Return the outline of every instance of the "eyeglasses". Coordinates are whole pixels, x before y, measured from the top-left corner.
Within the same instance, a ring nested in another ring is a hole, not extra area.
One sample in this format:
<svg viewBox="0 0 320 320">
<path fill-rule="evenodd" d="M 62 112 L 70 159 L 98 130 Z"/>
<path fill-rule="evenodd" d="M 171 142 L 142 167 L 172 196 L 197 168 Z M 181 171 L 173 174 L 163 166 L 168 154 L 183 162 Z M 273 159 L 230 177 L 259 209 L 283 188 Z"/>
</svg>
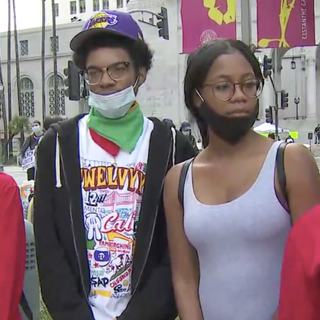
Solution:
<svg viewBox="0 0 320 320">
<path fill-rule="evenodd" d="M 205 84 L 204 87 L 207 86 L 211 87 L 212 92 L 216 98 L 217 98 L 222 101 L 227 101 L 231 99 L 235 93 L 236 85 L 239 85 L 241 90 L 245 96 L 246 95 L 249 98 L 253 99 L 258 97 L 261 93 L 263 88 L 261 80 L 255 79 L 250 79 L 245 81 L 237 83 L 233 83 L 228 81 L 220 81 L 210 84 Z"/>
<path fill-rule="evenodd" d="M 96 85 L 100 83 L 102 79 L 105 72 L 107 72 L 110 78 L 115 81 L 119 81 L 124 79 L 128 76 L 130 63 L 128 62 L 120 62 L 109 66 L 109 67 L 104 68 L 90 67 L 84 71 L 84 77 L 86 82 L 90 85 Z"/>
</svg>

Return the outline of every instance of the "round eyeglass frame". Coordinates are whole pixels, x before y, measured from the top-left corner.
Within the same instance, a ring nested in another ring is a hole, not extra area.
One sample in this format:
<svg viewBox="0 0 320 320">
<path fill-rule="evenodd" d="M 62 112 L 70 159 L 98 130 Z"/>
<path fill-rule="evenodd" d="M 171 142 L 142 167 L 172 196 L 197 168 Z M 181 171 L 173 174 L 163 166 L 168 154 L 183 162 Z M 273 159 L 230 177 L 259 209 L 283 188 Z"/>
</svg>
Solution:
<svg viewBox="0 0 320 320">
<path fill-rule="evenodd" d="M 239 86 L 242 93 L 247 97 L 251 99 L 254 99 L 259 97 L 262 92 L 263 88 L 263 85 L 262 80 L 258 79 L 249 79 L 242 82 L 233 83 L 229 81 L 218 81 L 213 83 L 205 84 L 201 87 L 210 87 L 211 89 L 212 94 L 218 99 L 225 102 L 230 100 L 234 95 L 236 90 L 236 86 Z M 221 83 L 228 83 L 232 85 L 234 87 L 233 88 L 232 92 L 228 98 L 222 99 L 214 92 L 214 85 L 218 84 Z M 243 89 L 243 85 L 246 83 L 253 82 L 251 81 L 255 80 L 257 85 L 257 94 L 253 96 L 251 96 L 247 95 Z"/>
<path fill-rule="evenodd" d="M 129 62 L 118 62 L 107 67 L 101 68 L 94 68 L 95 69 L 100 71 L 101 73 L 100 80 L 97 82 L 90 82 L 88 78 L 88 73 L 87 73 L 90 69 L 92 70 L 93 68 L 89 68 L 89 69 L 83 71 L 83 76 L 87 84 L 92 85 L 90 86 L 98 85 L 101 81 L 103 78 L 105 71 L 111 79 L 116 82 L 120 81 L 126 78 L 126 76 L 124 76 L 120 78 L 116 78 L 109 72 L 110 68 L 123 64 L 127 69 L 128 71 L 130 64 Z"/>
</svg>

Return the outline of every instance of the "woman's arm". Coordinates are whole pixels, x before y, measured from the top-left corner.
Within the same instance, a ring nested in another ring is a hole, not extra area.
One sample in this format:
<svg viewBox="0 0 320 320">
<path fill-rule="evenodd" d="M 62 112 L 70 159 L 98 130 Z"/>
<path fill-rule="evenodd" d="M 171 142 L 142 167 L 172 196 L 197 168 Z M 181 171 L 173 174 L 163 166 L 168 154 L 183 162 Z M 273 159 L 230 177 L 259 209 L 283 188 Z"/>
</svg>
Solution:
<svg viewBox="0 0 320 320">
<path fill-rule="evenodd" d="M 176 302 L 181 320 L 203 320 L 198 294 L 199 282 L 199 268 L 198 257 L 196 251 L 189 242 L 184 232 L 183 219 L 183 212 L 180 204 L 178 200 L 178 184 L 181 168 L 181 164 L 172 168 L 167 175 L 164 188 L 164 203 L 167 222 L 167 226 L 173 281 Z"/>
</svg>

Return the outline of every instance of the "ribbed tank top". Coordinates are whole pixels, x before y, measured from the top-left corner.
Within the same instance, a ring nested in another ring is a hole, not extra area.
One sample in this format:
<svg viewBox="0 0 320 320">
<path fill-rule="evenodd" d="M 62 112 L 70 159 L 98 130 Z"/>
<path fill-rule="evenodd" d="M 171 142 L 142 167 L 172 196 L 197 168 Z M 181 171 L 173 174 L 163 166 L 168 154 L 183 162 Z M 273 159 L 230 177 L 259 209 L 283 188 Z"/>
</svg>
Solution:
<svg viewBox="0 0 320 320">
<path fill-rule="evenodd" d="M 257 179 L 247 192 L 233 201 L 219 205 L 206 205 L 199 202 L 195 196 L 192 181 L 192 166 L 188 171 L 185 185 L 184 202 L 185 206 L 184 215 L 184 226 L 187 237 L 198 253 L 200 268 L 199 296 L 204 318 L 204 320 L 270 320 L 272 316 L 278 307 L 281 267 L 286 240 L 291 227 L 290 215 L 280 204 L 275 191 L 274 180 L 276 154 L 280 143 L 276 141 L 269 150 Z"/>
</svg>

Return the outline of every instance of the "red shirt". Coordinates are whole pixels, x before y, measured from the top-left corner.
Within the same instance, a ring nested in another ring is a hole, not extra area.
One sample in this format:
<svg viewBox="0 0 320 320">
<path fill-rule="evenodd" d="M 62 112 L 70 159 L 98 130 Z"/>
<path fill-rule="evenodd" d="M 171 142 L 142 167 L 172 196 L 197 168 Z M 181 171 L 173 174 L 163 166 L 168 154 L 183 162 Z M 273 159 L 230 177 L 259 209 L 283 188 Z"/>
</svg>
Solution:
<svg viewBox="0 0 320 320">
<path fill-rule="evenodd" d="M 285 251 L 282 272 L 279 311 L 279 320 L 320 320 L 320 205 L 319 205 L 300 218 L 293 227 L 289 236 Z"/>
<path fill-rule="evenodd" d="M 4 173 L 0 172 L 0 241 L 2 248 L 0 262 L 0 320 L 21 320 L 19 309 L 19 305 L 23 286 L 25 267 L 26 249 L 26 243 L 24 221 L 19 189 L 16 183 L 12 177 Z"/>
</svg>

